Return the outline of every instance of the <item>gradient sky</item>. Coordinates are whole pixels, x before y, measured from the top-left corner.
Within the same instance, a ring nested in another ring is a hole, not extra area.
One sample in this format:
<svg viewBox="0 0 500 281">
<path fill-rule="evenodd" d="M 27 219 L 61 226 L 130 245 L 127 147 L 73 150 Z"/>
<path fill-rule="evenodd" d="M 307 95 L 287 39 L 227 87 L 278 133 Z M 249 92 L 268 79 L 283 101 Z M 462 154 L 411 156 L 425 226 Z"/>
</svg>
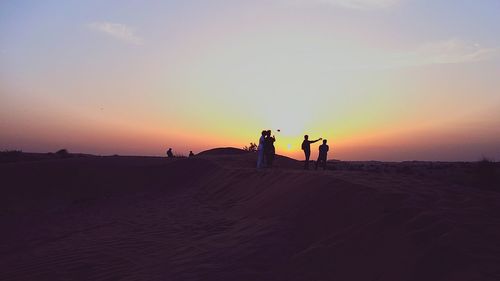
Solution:
<svg viewBox="0 0 500 281">
<path fill-rule="evenodd" d="M 183 154 L 221 146 L 243 147 L 251 141 L 257 142 L 261 129 L 282 130 L 276 133 L 278 153 L 301 159 L 300 143 L 304 134 L 328 139 L 331 147 L 329 158 L 348 160 L 479 160 L 483 155 L 500 161 L 500 0 L 319 0 L 195 1 L 187 0 L 155 1 L 123 0 L 117 1 L 87 0 L 31 1 L 0 1 L 0 150 L 19 149 L 24 151 L 47 152 L 65 148 L 70 151 L 102 154 L 163 155 L 168 146 Z"/>
</svg>

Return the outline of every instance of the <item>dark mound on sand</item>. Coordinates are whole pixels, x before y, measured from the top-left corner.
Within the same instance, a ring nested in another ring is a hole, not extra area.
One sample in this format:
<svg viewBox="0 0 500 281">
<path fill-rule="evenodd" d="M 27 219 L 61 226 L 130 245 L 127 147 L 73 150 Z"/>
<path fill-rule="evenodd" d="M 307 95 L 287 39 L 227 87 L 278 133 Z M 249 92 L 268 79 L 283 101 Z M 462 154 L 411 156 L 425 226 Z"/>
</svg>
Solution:
<svg viewBox="0 0 500 281">
<path fill-rule="evenodd" d="M 241 149 L 230 147 L 225 147 L 223 148 L 217 148 L 208 150 L 198 153 L 198 155 L 211 155 L 215 156 L 220 155 L 238 155 L 250 153 L 249 152 L 242 149 Z"/>
<path fill-rule="evenodd" d="M 246 150 L 230 147 L 226 147 L 224 148 L 217 148 L 201 152 L 196 155 L 201 157 L 199 158 L 204 158 L 212 160 L 215 160 L 218 164 L 222 164 L 227 167 L 240 168 L 255 168 L 258 154 L 256 153 L 245 151 Z M 276 154 L 273 168 L 284 169 L 301 169 L 303 165 L 299 161 L 285 156 L 277 155 Z"/>
</svg>

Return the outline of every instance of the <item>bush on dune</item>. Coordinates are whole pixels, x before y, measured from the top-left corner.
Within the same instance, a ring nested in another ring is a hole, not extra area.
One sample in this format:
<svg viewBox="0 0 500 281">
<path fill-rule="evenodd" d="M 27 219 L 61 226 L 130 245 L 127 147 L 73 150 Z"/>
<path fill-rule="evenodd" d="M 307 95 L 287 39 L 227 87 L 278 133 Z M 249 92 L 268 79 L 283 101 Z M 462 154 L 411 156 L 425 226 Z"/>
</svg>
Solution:
<svg viewBox="0 0 500 281">
<path fill-rule="evenodd" d="M 474 167 L 473 172 L 474 172 L 475 180 L 483 187 L 500 191 L 500 167 L 499 163 L 487 157 L 483 157 L 482 159 L 474 163 Z"/>
<path fill-rule="evenodd" d="M 244 146 L 243 149 L 245 151 L 252 152 L 256 152 L 258 147 L 256 143 L 253 143 L 251 141 L 249 146 Z"/>
</svg>

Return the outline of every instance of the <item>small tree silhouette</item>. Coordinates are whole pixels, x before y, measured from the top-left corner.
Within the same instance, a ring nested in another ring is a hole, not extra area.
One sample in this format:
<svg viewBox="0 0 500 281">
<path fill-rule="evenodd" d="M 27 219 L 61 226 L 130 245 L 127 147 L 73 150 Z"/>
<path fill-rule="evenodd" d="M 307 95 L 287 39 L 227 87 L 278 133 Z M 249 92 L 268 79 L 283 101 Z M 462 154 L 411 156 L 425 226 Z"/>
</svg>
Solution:
<svg viewBox="0 0 500 281">
<path fill-rule="evenodd" d="M 257 144 L 251 142 L 249 146 L 247 146 L 243 147 L 243 150 L 250 152 L 256 152 L 257 150 L 257 146 L 258 148 Z"/>
</svg>

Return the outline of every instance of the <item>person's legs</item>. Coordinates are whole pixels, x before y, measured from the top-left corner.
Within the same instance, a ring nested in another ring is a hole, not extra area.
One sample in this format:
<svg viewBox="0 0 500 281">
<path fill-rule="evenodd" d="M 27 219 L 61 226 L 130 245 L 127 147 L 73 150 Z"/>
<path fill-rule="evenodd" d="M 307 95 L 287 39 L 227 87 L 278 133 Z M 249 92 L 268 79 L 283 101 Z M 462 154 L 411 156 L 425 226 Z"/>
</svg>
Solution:
<svg viewBox="0 0 500 281">
<path fill-rule="evenodd" d="M 304 167 L 305 169 L 309 169 L 309 165 L 310 151 L 305 151 L 305 163 Z"/>
<path fill-rule="evenodd" d="M 271 158 L 270 166 L 274 166 L 273 165 L 275 158 L 276 154 L 275 156 L 275 149 L 272 149 L 270 152 L 270 160 Z"/>
<path fill-rule="evenodd" d="M 269 154 L 266 154 L 266 163 L 267 167 L 272 167 L 273 162 L 274 158 L 273 160 L 273 155 L 271 153 L 267 153 Z"/>
<path fill-rule="evenodd" d="M 263 167 L 264 157 L 263 153 L 264 154 L 262 150 L 258 150 L 258 154 L 257 167 L 259 169 Z"/>
<path fill-rule="evenodd" d="M 317 170 L 318 166 L 322 165 L 325 171 L 326 169 L 326 156 L 322 155 L 319 155 L 316 163 L 316 168 Z"/>
</svg>

